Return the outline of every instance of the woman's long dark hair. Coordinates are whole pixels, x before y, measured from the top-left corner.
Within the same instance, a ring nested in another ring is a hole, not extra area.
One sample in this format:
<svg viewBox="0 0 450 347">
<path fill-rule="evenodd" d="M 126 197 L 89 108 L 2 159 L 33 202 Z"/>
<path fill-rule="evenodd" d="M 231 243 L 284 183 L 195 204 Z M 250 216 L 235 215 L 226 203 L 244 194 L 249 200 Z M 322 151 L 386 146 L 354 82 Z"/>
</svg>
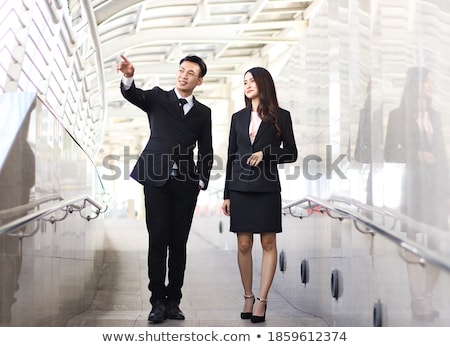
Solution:
<svg viewBox="0 0 450 347">
<path fill-rule="evenodd" d="M 259 103 L 257 111 L 263 122 L 267 122 L 272 123 L 275 127 L 278 138 L 281 134 L 281 130 L 278 123 L 277 112 L 279 106 L 278 103 L 275 86 L 272 76 L 265 68 L 259 67 L 255 67 L 246 71 L 244 75 L 248 73 L 251 73 L 255 82 L 258 87 L 259 99 Z M 251 107 L 251 100 L 244 95 L 246 107 Z"/>
</svg>

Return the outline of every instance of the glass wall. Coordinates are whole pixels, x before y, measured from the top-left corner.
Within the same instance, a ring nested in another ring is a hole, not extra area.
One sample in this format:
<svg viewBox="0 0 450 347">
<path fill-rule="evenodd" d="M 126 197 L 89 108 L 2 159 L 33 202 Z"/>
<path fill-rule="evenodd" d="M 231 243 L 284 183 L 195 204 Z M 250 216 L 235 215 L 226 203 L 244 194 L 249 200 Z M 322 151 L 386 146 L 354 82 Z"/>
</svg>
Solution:
<svg viewBox="0 0 450 347">
<path fill-rule="evenodd" d="M 89 197 L 98 203 L 102 203 L 105 191 L 94 166 L 84 151 L 64 128 L 57 117 L 32 93 L 2 93 L 0 97 L 0 113 L 7 116 L 0 118 L 0 316 L 0 326 L 57 326 L 63 324 L 75 314 L 85 309 L 95 293 L 96 279 L 102 259 L 103 239 L 103 217 L 90 221 L 98 217 L 97 208 L 88 202 L 84 207 L 84 197 Z M 63 206 L 37 220 L 12 228 L 25 217 L 38 214 L 59 205 Z M 63 205 L 63 201 L 74 201 L 69 210 Z"/>
<path fill-rule="evenodd" d="M 89 217 L 95 217 L 94 209 L 82 199 L 86 196 L 105 206 L 103 185 L 91 159 L 98 151 L 103 130 L 105 109 L 104 98 L 101 92 L 104 88 L 103 67 L 100 56 L 95 23 L 89 20 L 91 8 L 81 6 L 80 1 L 2 1 L 0 20 L 0 161 L 0 325 L 36 326 L 64 324 L 68 318 L 83 310 L 93 297 L 98 267 L 102 259 L 103 229 L 101 218 L 88 222 Z M 75 200 L 75 204 L 11 231 L 11 225 L 32 214 Z"/>
<path fill-rule="evenodd" d="M 447 220 L 449 189 L 448 157 L 450 142 L 450 122 L 448 114 L 450 99 L 450 51 L 448 47 L 450 24 L 450 4 L 443 0 L 390 1 L 343 0 L 324 2 L 317 17 L 312 19 L 308 31 L 288 65 L 277 80 L 281 103 L 290 109 L 293 115 L 300 156 L 294 168 L 287 168 L 285 187 L 283 195 L 285 200 L 292 201 L 309 194 L 324 198 L 336 195 L 354 199 L 366 204 L 400 211 L 414 219 L 441 229 L 447 229 Z"/>
<path fill-rule="evenodd" d="M 419 326 L 428 325 L 447 326 L 450 315 L 448 293 L 450 282 L 448 267 L 435 267 L 430 258 L 411 255 L 417 247 L 449 264 L 450 247 L 448 225 L 450 130 L 449 106 L 450 100 L 450 51 L 449 47 L 450 3 L 445 0 L 339 0 L 323 1 L 317 16 L 311 19 L 307 33 L 300 42 L 290 61 L 277 79 L 280 104 L 292 112 L 300 157 L 295 164 L 286 167 L 282 194 L 285 202 L 293 202 L 307 196 L 346 202 L 342 205 L 358 213 L 370 211 L 363 216 L 405 241 L 398 244 L 378 234 L 363 233 L 349 219 L 337 220 L 320 213 L 302 219 L 284 218 L 284 231 L 277 240 L 279 249 L 289 262 L 287 270 L 276 278 L 274 286 L 294 301 L 301 310 L 321 317 L 333 325 L 365 326 L 375 324 L 375 316 L 386 326 Z M 308 265 L 309 283 L 299 283 L 300 259 Z M 330 295 L 330 279 L 339 279 L 340 292 Z"/>
</svg>

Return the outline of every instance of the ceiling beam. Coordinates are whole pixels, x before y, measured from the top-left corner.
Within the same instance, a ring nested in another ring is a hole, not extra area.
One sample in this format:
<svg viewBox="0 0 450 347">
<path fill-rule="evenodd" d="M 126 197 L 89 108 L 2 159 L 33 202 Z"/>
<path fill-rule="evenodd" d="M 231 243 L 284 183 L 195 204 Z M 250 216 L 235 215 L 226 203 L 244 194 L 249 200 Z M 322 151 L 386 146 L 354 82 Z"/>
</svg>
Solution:
<svg viewBox="0 0 450 347">
<path fill-rule="evenodd" d="M 280 22 L 276 22 L 246 25 L 243 24 L 235 25 L 203 26 L 197 27 L 161 28 L 148 30 L 143 30 L 123 40 L 117 39 L 102 45 L 103 58 L 107 58 L 118 54 L 133 47 L 138 47 L 143 45 L 179 42 L 200 43 L 222 43 L 249 44 L 254 43 L 265 44 L 274 43 L 297 44 L 301 35 L 307 27 L 307 22 L 303 21 L 292 21 Z M 293 28 L 298 30 L 298 36 L 290 37 L 259 36 L 256 34 L 245 34 L 245 32 L 238 36 L 235 31 L 239 31 L 241 27 L 245 27 L 245 30 L 257 31 L 258 30 L 269 30 L 272 28 Z"/>
</svg>

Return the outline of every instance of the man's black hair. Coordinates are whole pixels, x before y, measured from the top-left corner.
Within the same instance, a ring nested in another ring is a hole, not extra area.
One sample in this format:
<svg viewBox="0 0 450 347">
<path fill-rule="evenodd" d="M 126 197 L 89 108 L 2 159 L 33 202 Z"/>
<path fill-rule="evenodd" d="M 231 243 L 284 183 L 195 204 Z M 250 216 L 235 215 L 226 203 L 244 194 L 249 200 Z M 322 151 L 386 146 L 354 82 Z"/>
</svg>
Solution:
<svg viewBox="0 0 450 347">
<path fill-rule="evenodd" d="M 206 64 L 203 60 L 203 59 L 195 55 L 189 55 L 181 59 L 179 64 L 181 65 L 184 61 L 189 61 L 198 64 L 200 68 L 200 77 L 204 77 L 205 76 L 207 72 L 207 68 Z"/>
</svg>

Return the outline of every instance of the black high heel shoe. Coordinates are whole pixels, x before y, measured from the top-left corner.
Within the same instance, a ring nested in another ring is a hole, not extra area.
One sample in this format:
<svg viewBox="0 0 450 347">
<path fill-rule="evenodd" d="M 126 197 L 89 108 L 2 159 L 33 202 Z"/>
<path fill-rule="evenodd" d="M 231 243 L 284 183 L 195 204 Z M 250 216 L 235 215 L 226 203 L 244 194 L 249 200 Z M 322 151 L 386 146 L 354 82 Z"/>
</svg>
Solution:
<svg viewBox="0 0 450 347">
<path fill-rule="evenodd" d="M 241 312 L 240 317 L 241 315 L 241 319 L 251 319 L 252 317 L 252 311 L 248 312 Z M 245 300 L 249 300 L 252 299 L 253 301 L 253 305 L 255 302 L 255 298 L 253 294 L 249 295 L 245 295 L 245 294 L 243 295 Z"/>
<path fill-rule="evenodd" d="M 254 323 L 261 323 L 265 321 L 265 317 L 267 308 L 267 304 L 268 300 L 266 299 L 262 299 L 258 297 L 257 300 L 258 300 L 263 303 L 264 303 L 264 315 L 262 316 L 257 316 L 252 314 L 251 317 L 251 322 Z"/>
</svg>

